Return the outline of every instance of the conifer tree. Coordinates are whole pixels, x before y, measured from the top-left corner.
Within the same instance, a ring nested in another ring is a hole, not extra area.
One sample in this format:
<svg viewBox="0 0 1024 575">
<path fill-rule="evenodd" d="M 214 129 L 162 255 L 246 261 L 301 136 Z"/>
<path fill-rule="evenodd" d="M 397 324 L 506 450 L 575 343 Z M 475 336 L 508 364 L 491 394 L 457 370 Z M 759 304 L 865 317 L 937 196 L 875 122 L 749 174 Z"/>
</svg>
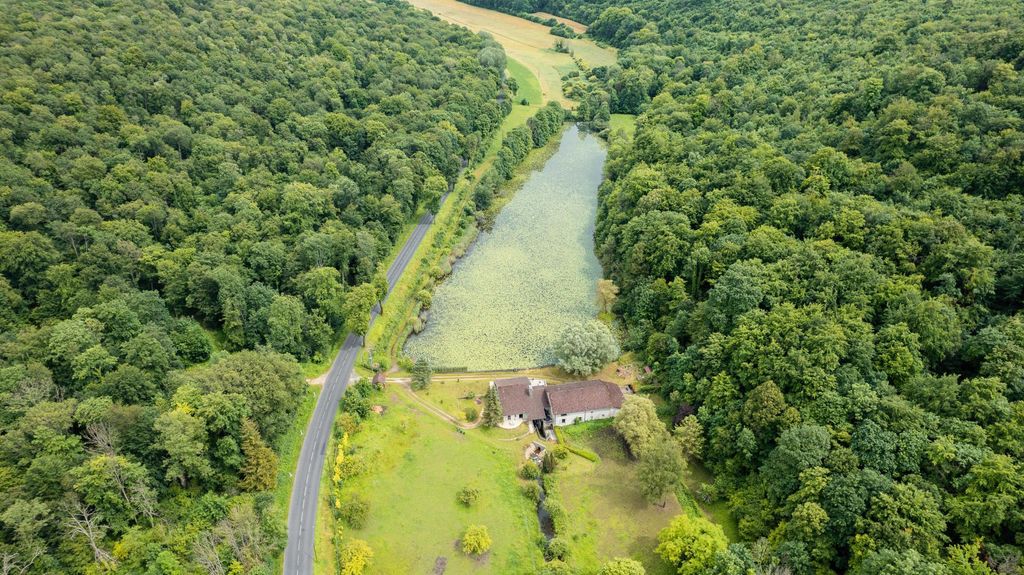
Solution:
<svg viewBox="0 0 1024 575">
<path fill-rule="evenodd" d="M 241 469 L 242 477 L 240 484 L 241 488 L 247 491 L 262 491 L 272 489 L 276 482 L 278 459 L 277 455 L 264 442 L 255 423 L 246 418 L 242 423 L 241 431 L 242 435 L 242 449 L 245 461 Z"/>
</svg>

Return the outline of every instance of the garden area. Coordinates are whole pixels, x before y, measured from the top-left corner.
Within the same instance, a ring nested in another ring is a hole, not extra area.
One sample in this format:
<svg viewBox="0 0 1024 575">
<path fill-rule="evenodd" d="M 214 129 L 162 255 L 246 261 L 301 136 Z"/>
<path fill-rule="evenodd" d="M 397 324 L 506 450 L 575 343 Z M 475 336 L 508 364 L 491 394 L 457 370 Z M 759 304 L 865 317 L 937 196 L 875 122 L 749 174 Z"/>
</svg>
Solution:
<svg viewBox="0 0 1024 575">
<path fill-rule="evenodd" d="M 341 536 L 343 547 L 357 540 L 365 541 L 373 553 L 365 573 L 432 573 L 441 564 L 445 574 L 481 573 L 536 574 L 543 557 L 536 540 L 541 536 L 533 501 L 524 496 L 515 470 L 521 455 L 521 443 L 499 441 L 480 429 L 463 433 L 415 404 L 402 390 L 392 390 L 374 400 L 384 402 L 384 415 L 369 414 L 350 438 L 346 458 L 360 461 L 346 464 L 345 475 L 356 472 L 342 480 L 341 501 L 334 504 L 341 510 Z M 463 550 L 465 534 L 471 526 L 484 526 L 492 544 L 480 554 Z M 363 509 L 362 517 L 347 521 L 345 510 L 355 499 Z M 466 504 L 462 492 L 467 486 L 472 493 L 472 503 Z"/>
<path fill-rule="evenodd" d="M 600 458 L 595 463 L 577 455 L 566 459 L 562 469 L 554 474 L 554 490 L 565 509 L 566 519 L 564 533 L 558 534 L 571 542 L 571 553 L 567 561 L 581 572 L 593 572 L 613 557 L 631 557 L 641 562 L 649 575 L 671 574 L 674 570 L 655 553 L 658 533 L 682 510 L 674 495 L 666 497 L 663 506 L 649 504 L 637 486 L 636 475 L 636 462 L 630 459 L 622 439 L 614 429 L 610 419 L 568 426 L 559 431 L 570 445 L 591 451 Z"/>
</svg>

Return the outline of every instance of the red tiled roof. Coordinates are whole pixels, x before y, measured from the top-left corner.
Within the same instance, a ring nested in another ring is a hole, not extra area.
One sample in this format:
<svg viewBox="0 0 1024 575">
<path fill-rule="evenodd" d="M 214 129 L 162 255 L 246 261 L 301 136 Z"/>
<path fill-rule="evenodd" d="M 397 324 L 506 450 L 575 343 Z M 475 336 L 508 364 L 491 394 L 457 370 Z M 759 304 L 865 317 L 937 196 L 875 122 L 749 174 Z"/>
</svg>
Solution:
<svg viewBox="0 0 1024 575">
<path fill-rule="evenodd" d="M 525 377 L 509 378 L 494 381 L 499 401 L 502 407 L 503 416 L 525 414 L 526 420 L 545 419 L 544 386 L 531 387 L 529 379 Z"/>
<path fill-rule="evenodd" d="M 621 388 L 615 384 L 599 380 L 588 380 L 555 385 L 547 386 L 546 394 L 552 413 L 556 417 L 561 414 L 574 413 L 613 408 L 620 409 L 624 398 Z"/>
</svg>

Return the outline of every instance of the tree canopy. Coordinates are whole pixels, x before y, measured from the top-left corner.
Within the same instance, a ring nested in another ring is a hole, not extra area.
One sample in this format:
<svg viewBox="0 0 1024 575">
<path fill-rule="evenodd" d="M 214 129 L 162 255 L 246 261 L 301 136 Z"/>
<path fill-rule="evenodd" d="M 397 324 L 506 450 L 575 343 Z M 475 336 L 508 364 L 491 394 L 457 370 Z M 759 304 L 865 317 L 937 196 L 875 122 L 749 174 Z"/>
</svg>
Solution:
<svg viewBox="0 0 1024 575">
<path fill-rule="evenodd" d="M 284 514 L 269 491 L 278 486 L 278 451 L 309 391 L 297 361 L 322 358 L 347 328 L 363 333 L 371 309 L 383 296 L 381 266 L 406 223 L 422 208 L 433 210 L 464 165 L 477 161 L 510 105 L 497 98 L 504 82 L 504 53 L 494 40 L 445 24 L 403 3 L 298 1 L 268 3 L 195 1 L 70 3 L 47 0 L 12 0 L 0 14 L 0 363 L 0 547 L 5 573 L 271 573 L 284 541 Z M 358 573 L 369 558 L 369 549 L 352 548 L 344 568 Z"/>
</svg>

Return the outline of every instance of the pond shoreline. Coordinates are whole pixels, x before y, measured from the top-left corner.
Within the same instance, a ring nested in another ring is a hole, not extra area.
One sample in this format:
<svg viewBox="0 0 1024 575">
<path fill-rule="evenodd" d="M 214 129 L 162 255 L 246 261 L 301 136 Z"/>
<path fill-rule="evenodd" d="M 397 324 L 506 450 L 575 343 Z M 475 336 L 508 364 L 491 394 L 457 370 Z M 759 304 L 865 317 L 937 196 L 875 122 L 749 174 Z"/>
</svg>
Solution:
<svg viewBox="0 0 1024 575">
<path fill-rule="evenodd" d="M 597 189 L 602 181 L 607 145 L 594 134 L 572 124 L 566 124 L 557 138 L 532 153 L 501 188 L 495 202 L 464 236 L 471 237 L 453 250 L 449 265 L 432 295 L 431 309 L 419 319 L 421 328 L 407 337 L 402 351 L 409 358 L 424 356 L 439 369 L 466 370 L 522 368 L 527 365 L 550 365 L 554 359 L 547 357 L 555 336 L 551 333 L 584 316 L 596 316 L 593 292 L 602 273 L 594 251 L 593 230 L 596 220 Z M 508 334 L 515 329 L 531 342 L 519 344 Z M 474 354 L 463 349 L 477 344 L 486 346 L 483 354 Z M 518 357 L 525 360 L 506 364 L 499 357 Z M 478 319 L 489 326 L 469 325 Z M 503 283 L 494 276 L 509 278 Z M 525 191 L 530 198 L 519 199 Z M 449 322 L 441 328 L 437 321 Z"/>
</svg>

